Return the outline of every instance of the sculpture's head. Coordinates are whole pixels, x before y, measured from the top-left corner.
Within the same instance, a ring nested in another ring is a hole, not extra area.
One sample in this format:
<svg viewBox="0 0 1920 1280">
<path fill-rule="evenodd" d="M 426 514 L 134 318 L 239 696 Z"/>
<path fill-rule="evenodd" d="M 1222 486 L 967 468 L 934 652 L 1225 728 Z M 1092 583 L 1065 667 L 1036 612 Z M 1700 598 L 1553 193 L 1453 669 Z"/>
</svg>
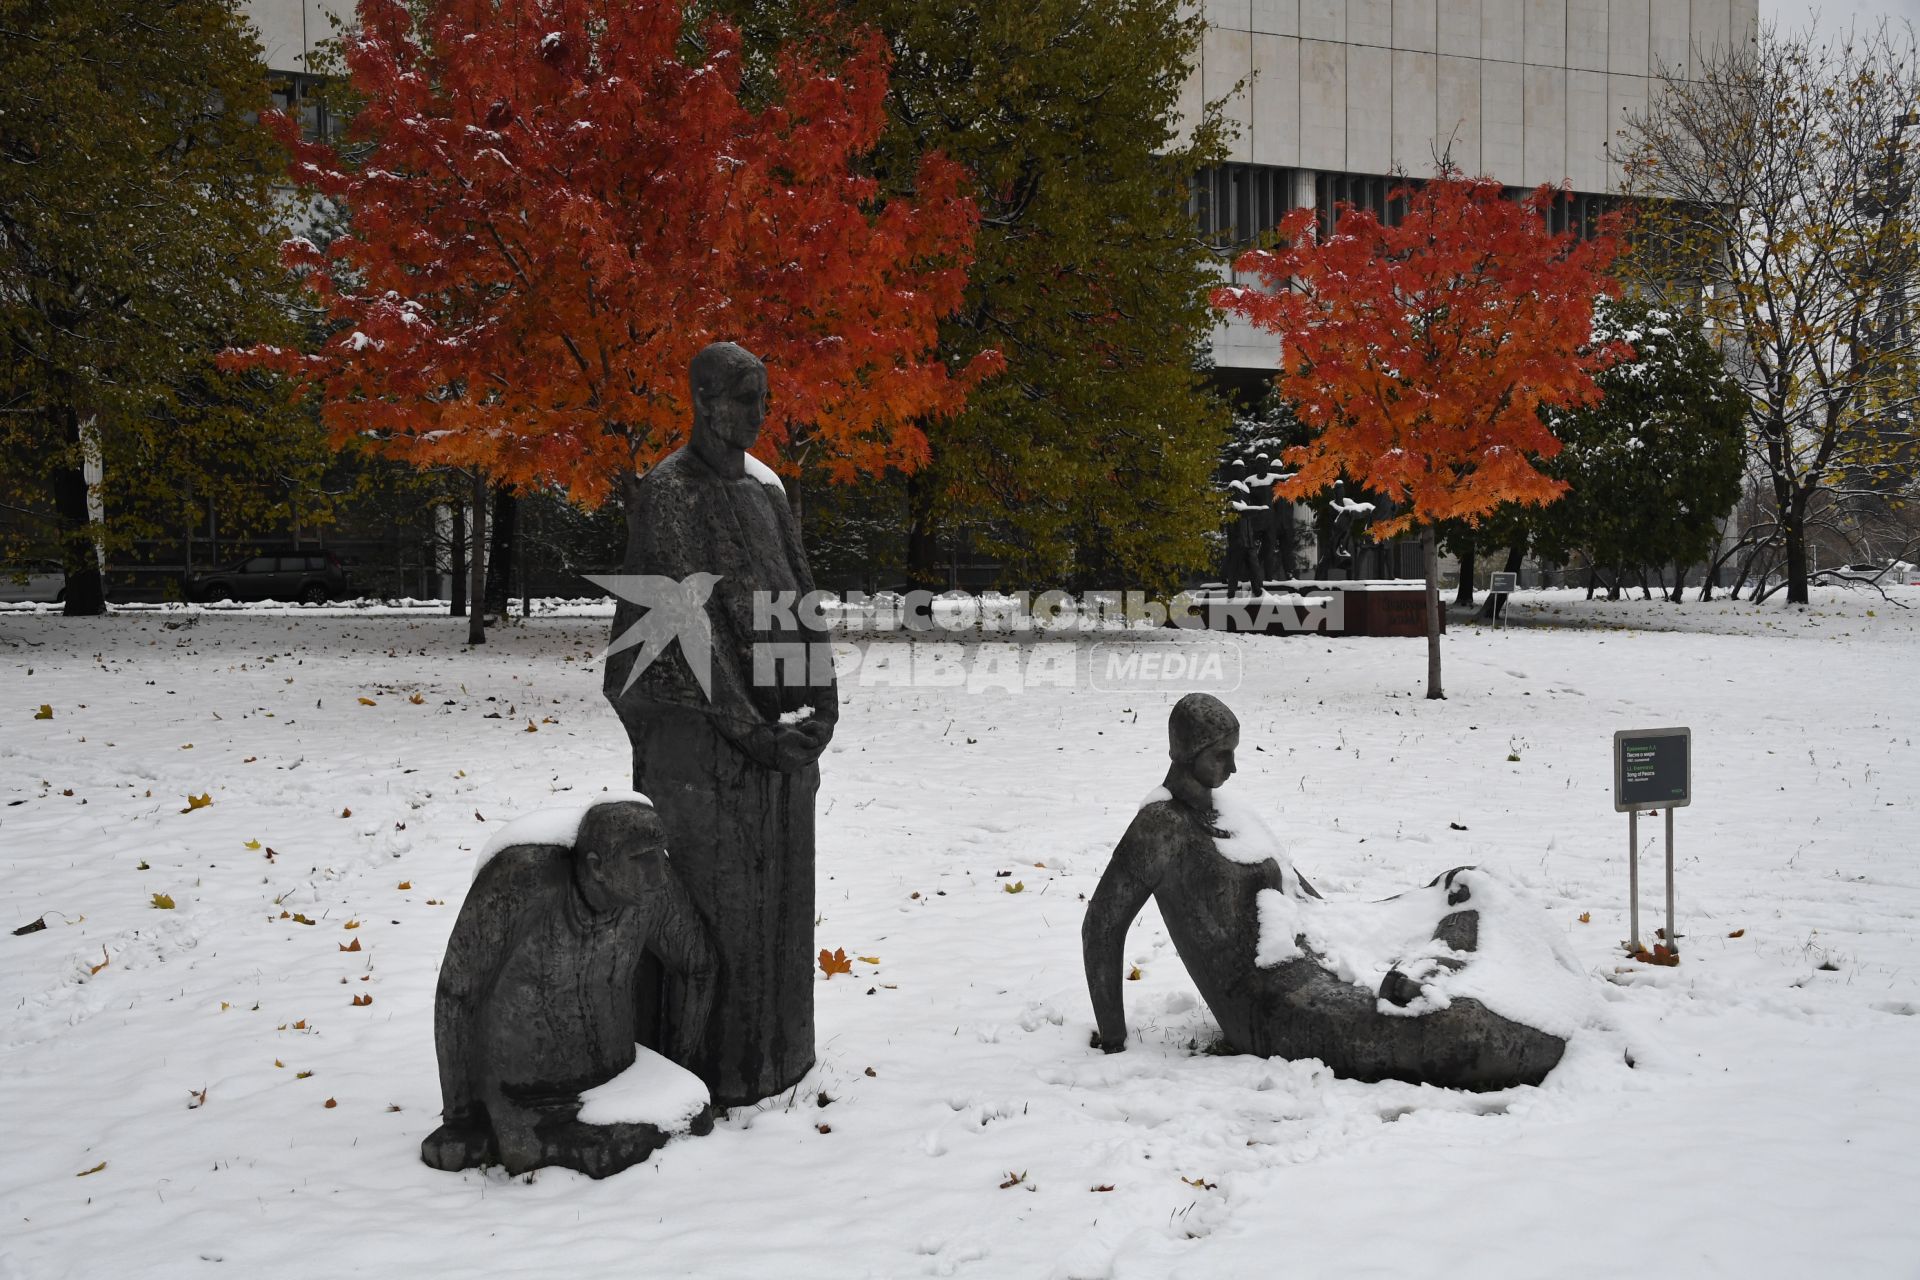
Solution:
<svg viewBox="0 0 1920 1280">
<path fill-rule="evenodd" d="M 744 348 L 732 342 L 718 342 L 707 346 L 691 361 L 690 372 L 694 432 L 712 434 L 734 448 L 745 450 L 755 444 L 767 410 L 767 379 L 764 364 Z"/>
<path fill-rule="evenodd" d="M 591 807 L 583 817 L 575 841 L 575 856 L 583 876 L 610 898 L 624 904 L 639 903 L 661 887 L 666 875 L 666 847 L 664 827 L 651 805 L 631 800 L 601 802 Z"/>
<path fill-rule="evenodd" d="M 1182 698 L 1172 711 L 1169 721 L 1169 754 L 1175 765 L 1183 769 L 1208 790 L 1216 789 L 1236 772 L 1234 753 L 1239 744 L 1239 723 L 1231 710 L 1216 697 L 1203 693 L 1192 693 Z"/>
</svg>

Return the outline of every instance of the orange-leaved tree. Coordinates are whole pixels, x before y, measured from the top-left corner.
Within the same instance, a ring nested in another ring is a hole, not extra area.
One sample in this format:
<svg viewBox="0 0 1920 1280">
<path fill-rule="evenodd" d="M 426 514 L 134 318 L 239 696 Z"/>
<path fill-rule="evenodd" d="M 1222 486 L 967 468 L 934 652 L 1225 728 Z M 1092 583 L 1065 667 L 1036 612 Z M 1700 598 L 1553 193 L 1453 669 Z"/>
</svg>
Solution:
<svg viewBox="0 0 1920 1280">
<path fill-rule="evenodd" d="M 978 218 L 958 167 L 935 154 L 922 159 L 912 199 L 886 199 L 858 166 L 884 128 L 889 55 L 872 32 L 826 60 L 799 46 L 783 53 L 770 102 L 743 102 L 741 40 L 723 21 L 691 25 L 679 0 L 363 0 L 343 50 L 353 93 L 363 101 L 343 146 L 301 142 L 294 120 L 268 117 L 294 154 L 293 181 L 344 209 L 348 229 L 324 248 L 296 239 L 285 250 L 331 323 L 330 336 L 311 353 L 256 347 L 235 359 L 279 370 L 316 394 L 331 434 L 422 466 L 456 466 L 499 483 L 558 485 L 589 506 L 616 494 L 684 440 L 690 425 L 688 362 L 709 341 L 735 339 L 767 362 L 772 401 L 761 450 L 778 469 L 789 437 L 804 432 L 811 457 L 836 481 L 892 466 L 910 471 L 928 456 L 919 422 L 957 411 L 995 357 L 951 369 L 935 356 L 939 320 L 960 306 Z"/>
<path fill-rule="evenodd" d="M 1506 199 L 1498 182 L 1443 172 L 1437 179 L 1393 191 L 1389 204 L 1403 215 L 1386 226 L 1370 210 L 1341 206 L 1332 235 L 1320 236 L 1313 209 L 1298 209 L 1280 225 L 1281 248 L 1244 253 L 1236 269 L 1258 276 L 1264 288 L 1222 287 L 1213 302 L 1280 336 L 1279 388 L 1315 435 L 1285 455 L 1298 472 L 1279 492 L 1293 498 L 1311 496 L 1343 476 L 1394 501 L 1397 513 L 1372 529 L 1381 538 L 1418 527 L 1425 560 L 1429 698 L 1442 698 L 1435 524 L 1456 518 L 1472 524 L 1502 503 L 1539 504 L 1553 500 L 1566 486 L 1538 472 L 1532 460 L 1554 456 L 1560 446 L 1538 415 L 1539 408 L 1583 405 L 1599 397 L 1593 374 L 1628 350 L 1592 341 L 1594 298 L 1615 288 L 1604 272 L 1614 253 L 1611 238 L 1550 233 L 1546 218 L 1557 191 L 1544 186 L 1521 201 Z"/>
</svg>

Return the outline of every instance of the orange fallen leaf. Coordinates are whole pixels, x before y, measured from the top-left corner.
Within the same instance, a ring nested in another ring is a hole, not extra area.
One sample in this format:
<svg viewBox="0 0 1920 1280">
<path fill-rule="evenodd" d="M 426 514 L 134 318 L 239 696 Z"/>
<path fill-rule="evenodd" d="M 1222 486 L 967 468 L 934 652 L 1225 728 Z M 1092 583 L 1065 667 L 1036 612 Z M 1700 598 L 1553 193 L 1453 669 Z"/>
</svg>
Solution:
<svg viewBox="0 0 1920 1280">
<path fill-rule="evenodd" d="M 351 1002 L 353 1006 L 358 1007 L 370 1006 L 373 1002 L 373 997 L 369 994 L 354 996 Z"/>
<path fill-rule="evenodd" d="M 1182 1176 L 1181 1181 L 1186 1184 L 1204 1190 L 1211 1190 L 1217 1188 L 1217 1183 L 1206 1180 L 1204 1176 L 1192 1178 Z"/>
<path fill-rule="evenodd" d="M 416 692 L 409 697 L 408 701 L 414 705 L 420 705 L 424 703 L 424 699 L 422 695 Z"/>
<path fill-rule="evenodd" d="M 1132 966 L 1127 976 L 1127 980 L 1132 981 L 1139 981 L 1143 976 L 1143 972 L 1139 966 Z"/>
<path fill-rule="evenodd" d="M 818 953 L 818 964 L 829 981 L 834 974 L 851 974 L 851 964 L 843 949 L 836 949 L 830 953 L 824 948 Z"/>
<path fill-rule="evenodd" d="M 332 1109 L 337 1106 L 337 1102 L 334 1098 L 330 1097 L 323 1104 L 326 1109 Z"/>
<path fill-rule="evenodd" d="M 339 817 L 344 819 L 352 817 L 352 812 L 350 808 L 344 806 Z"/>
<path fill-rule="evenodd" d="M 529 717 L 524 732 L 529 733 L 537 733 L 538 729 L 534 722 Z"/>
<path fill-rule="evenodd" d="M 404 891 L 412 888 L 411 881 L 402 881 L 397 884 L 397 889 Z"/>
<path fill-rule="evenodd" d="M 370 706 L 376 706 L 377 702 L 373 699 L 362 696 L 357 699 L 361 705 Z"/>
<path fill-rule="evenodd" d="M 97 965 L 90 966 L 89 970 L 90 974 L 97 974 L 108 966 L 111 961 L 106 948 L 103 944 L 103 960 Z"/>
<path fill-rule="evenodd" d="M 1582 912 L 1578 918 L 1578 921 L 1583 924 L 1591 923 L 1591 916 L 1590 912 Z"/>
<path fill-rule="evenodd" d="M 342 952 L 358 952 L 362 950 L 359 938 L 355 938 L 348 944 L 342 944 L 337 949 Z"/>
<path fill-rule="evenodd" d="M 1730 932 L 1727 936 L 1731 939 L 1736 939 L 1744 936 L 1745 930 L 1742 928 Z"/>
</svg>

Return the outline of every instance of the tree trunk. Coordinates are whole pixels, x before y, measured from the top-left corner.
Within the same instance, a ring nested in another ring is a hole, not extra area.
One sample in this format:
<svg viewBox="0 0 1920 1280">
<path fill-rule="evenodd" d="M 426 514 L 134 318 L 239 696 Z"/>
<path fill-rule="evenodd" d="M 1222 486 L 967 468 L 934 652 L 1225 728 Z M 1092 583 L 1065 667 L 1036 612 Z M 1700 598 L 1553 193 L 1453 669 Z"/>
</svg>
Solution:
<svg viewBox="0 0 1920 1280">
<path fill-rule="evenodd" d="M 1454 603 L 1458 606 L 1471 608 L 1475 604 L 1474 591 L 1474 581 L 1476 566 L 1476 549 L 1470 545 L 1459 556 L 1459 578 Z"/>
<path fill-rule="evenodd" d="M 1805 516 L 1808 494 L 1806 490 L 1798 490 L 1792 496 L 1784 513 L 1785 549 L 1785 566 L 1787 578 L 1786 604 L 1809 604 L 1809 575 L 1808 552 L 1805 533 Z"/>
<path fill-rule="evenodd" d="M 1585 599 L 1592 600 L 1597 587 L 1597 570 L 1593 563 L 1589 561 L 1586 568 Z"/>
<path fill-rule="evenodd" d="M 1444 699 L 1441 674 L 1440 619 L 1437 538 L 1431 524 L 1422 527 L 1421 542 L 1424 562 L 1428 649 L 1428 689 L 1426 697 L 1430 700 Z"/>
<path fill-rule="evenodd" d="M 912 587 L 938 591 L 947 585 L 942 580 L 939 551 L 933 517 L 934 491 L 931 481 L 921 472 L 907 478 L 906 487 L 909 525 L 907 543 L 907 576 Z"/>
<path fill-rule="evenodd" d="M 492 616 L 506 620 L 510 610 L 510 579 L 518 528 L 518 499 L 508 486 L 501 484 L 492 487 L 492 509 L 484 600 L 486 612 Z"/>
<path fill-rule="evenodd" d="M 469 597 L 473 604 L 468 615 L 468 645 L 485 644 L 485 559 L 487 512 L 489 486 L 485 473 L 475 470 L 472 482 L 472 552 L 469 570 Z"/>
<path fill-rule="evenodd" d="M 1639 583 L 1643 593 L 1643 600 L 1651 601 L 1652 594 L 1646 569 L 1642 567 L 1637 571 Z"/>
<path fill-rule="evenodd" d="M 87 485 L 80 454 L 82 441 L 79 410 L 71 405 L 62 408 L 63 434 L 74 464 L 57 466 L 52 477 L 53 496 L 60 534 L 65 585 L 64 615 L 69 617 L 105 615 L 106 611 L 102 573 L 87 501 Z"/>
<path fill-rule="evenodd" d="M 1672 589 L 1668 597 L 1670 603 L 1678 604 L 1682 602 L 1685 584 L 1685 579 L 1690 566 L 1677 562 L 1674 566 L 1674 579 Z"/>
<path fill-rule="evenodd" d="M 467 559 L 465 503 L 456 499 L 451 505 L 451 528 L 449 546 L 449 563 L 451 580 L 450 617 L 465 617 L 467 610 Z"/>
</svg>

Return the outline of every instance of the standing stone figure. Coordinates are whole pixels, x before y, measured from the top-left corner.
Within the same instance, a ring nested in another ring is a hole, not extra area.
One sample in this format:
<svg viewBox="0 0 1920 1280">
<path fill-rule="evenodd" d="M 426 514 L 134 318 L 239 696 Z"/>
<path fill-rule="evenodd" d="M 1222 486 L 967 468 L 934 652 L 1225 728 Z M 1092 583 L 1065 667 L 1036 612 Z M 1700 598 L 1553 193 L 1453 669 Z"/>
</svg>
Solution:
<svg viewBox="0 0 1920 1280">
<path fill-rule="evenodd" d="M 423 1161 L 448 1172 L 498 1162 L 515 1174 L 551 1164 L 572 1168 L 599 1179 L 643 1160 L 671 1136 L 667 1128 L 643 1123 L 588 1124 L 579 1120 L 581 1093 L 611 1080 L 636 1063 L 636 1042 L 656 1023 L 661 1053 L 682 1063 L 703 1039 L 712 994 L 713 954 L 704 927 L 669 865 L 661 822 L 651 808 L 635 799 L 597 803 L 583 814 L 571 845 L 516 842 L 486 857 L 460 910 L 442 963 L 435 1004 L 435 1034 L 443 1101 L 443 1124 L 422 1143 Z M 675 977 L 664 994 L 657 978 L 642 976 L 648 957 Z M 711 1129 L 709 1114 L 692 1116 L 695 1131 Z"/>
<path fill-rule="evenodd" d="M 832 737 L 839 710 L 829 646 L 821 618 L 795 603 L 814 588 L 797 527 L 777 477 L 745 452 L 756 440 L 766 412 L 767 380 L 763 363 L 738 345 L 717 342 L 697 354 L 690 368 L 693 422 L 690 441 L 627 488 L 628 545 L 622 573 L 651 592 L 651 611 L 624 597 L 617 610 L 603 687 L 632 743 L 634 788 L 650 796 L 664 822 L 676 871 L 709 929 L 719 956 L 713 1016 L 688 1061 L 722 1107 L 749 1103 L 792 1087 L 814 1063 L 813 954 L 816 761 Z M 679 643 L 633 641 L 665 610 Z"/>
<path fill-rule="evenodd" d="M 1209 695 L 1195 693 L 1177 703 L 1169 722 L 1171 765 L 1162 786 L 1137 812 L 1096 888 L 1083 923 L 1083 959 L 1102 1049 L 1111 1054 L 1126 1048 L 1124 939 L 1130 924 L 1151 896 L 1175 947 L 1233 1050 L 1264 1056 L 1320 1059 L 1339 1075 L 1370 1082 L 1389 1078 L 1476 1090 L 1538 1083 L 1563 1055 L 1565 1040 L 1498 1015 L 1477 1000 L 1456 996 L 1444 1006 L 1417 1013 L 1426 982 L 1442 971 L 1459 972 L 1478 945 L 1479 922 L 1463 867 L 1428 886 L 1444 892 L 1444 914 L 1433 927 L 1434 944 L 1385 973 L 1378 992 L 1341 979 L 1288 926 L 1280 938 L 1262 916 L 1278 907 L 1274 924 L 1310 917 L 1321 896 L 1278 857 L 1278 845 L 1239 809 L 1224 814 L 1215 793 L 1234 773 L 1240 726 L 1228 707 Z M 1408 1013 L 1383 1013 L 1382 1002 Z"/>
</svg>

